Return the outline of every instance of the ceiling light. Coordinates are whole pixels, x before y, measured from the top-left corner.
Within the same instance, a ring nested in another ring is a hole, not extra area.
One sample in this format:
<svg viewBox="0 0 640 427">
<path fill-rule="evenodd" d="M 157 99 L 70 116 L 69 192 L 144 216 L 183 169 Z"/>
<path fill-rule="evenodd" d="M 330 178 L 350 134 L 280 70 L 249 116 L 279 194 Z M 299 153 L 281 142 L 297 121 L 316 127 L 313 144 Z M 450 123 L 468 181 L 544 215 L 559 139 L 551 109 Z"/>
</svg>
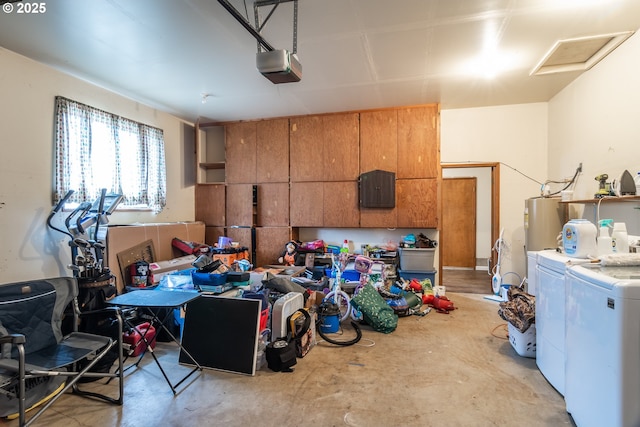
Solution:
<svg viewBox="0 0 640 427">
<path fill-rule="evenodd" d="M 622 43 L 635 32 L 632 31 L 570 39 L 561 40 L 557 41 L 530 73 L 530 75 L 541 75 L 573 71 L 585 71 L 591 68 Z"/>
</svg>

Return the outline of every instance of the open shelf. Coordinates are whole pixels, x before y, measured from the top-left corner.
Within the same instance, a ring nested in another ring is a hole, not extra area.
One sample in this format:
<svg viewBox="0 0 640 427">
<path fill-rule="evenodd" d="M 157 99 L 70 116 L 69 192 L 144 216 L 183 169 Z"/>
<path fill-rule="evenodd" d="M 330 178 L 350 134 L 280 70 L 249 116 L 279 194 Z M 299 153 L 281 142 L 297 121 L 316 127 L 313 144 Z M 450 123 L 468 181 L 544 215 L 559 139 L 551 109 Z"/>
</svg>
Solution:
<svg viewBox="0 0 640 427">
<path fill-rule="evenodd" d="M 640 196 L 608 196 L 600 198 L 586 199 L 573 200 L 565 201 L 561 201 L 558 203 L 567 204 L 573 204 L 571 203 L 579 204 L 602 203 L 628 202 L 640 202 Z"/>
</svg>

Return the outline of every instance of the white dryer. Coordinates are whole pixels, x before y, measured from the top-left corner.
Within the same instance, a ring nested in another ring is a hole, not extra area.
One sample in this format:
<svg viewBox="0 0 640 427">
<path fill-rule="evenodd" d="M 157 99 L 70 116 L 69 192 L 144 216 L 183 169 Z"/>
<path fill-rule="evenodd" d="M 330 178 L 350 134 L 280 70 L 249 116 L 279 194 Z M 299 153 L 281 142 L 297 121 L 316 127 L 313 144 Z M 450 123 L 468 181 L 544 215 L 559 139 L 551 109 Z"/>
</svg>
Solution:
<svg viewBox="0 0 640 427">
<path fill-rule="evenodd" d="M 603 267 L 591 265 L 570 267 L 567 271 L 566 352 L 565 398 L 567 411 L 571 414 L 577 426 L 582 427 L 640 427 L 640 267 Z"/>
<path fill-rule="evenodd" d="M 568 262 L 576 259 L 568 257 L 553 250 L 538 251 L 536 270 L 537 270 L 536 311 L 535 321 L 536 325 L 536 363 L 540 371 L 554 388 L 561 394 L 565 395 L 565 272 Z"/>
</svg>

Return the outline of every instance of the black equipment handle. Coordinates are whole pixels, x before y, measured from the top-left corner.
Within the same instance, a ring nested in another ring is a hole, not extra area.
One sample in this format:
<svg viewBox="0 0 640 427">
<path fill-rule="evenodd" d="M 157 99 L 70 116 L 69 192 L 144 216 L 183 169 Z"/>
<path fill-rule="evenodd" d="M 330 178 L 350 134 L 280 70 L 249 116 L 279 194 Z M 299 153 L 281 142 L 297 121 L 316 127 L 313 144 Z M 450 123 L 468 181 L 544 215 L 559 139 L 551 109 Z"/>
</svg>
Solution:
<svg viewBox="0 0 640 427">
<path fill-rule="evenodd" d="M 49 227 L 57 231 L 72 237 L 70 233 L 60 229 L 54 226 L 51 222 L 52 218 L 57 214 L 74 192 L 74 190 L 69 190 L 65 195 L 54 207 L 50 213 L 48 217 L 46 222 Z"/>
</svg>

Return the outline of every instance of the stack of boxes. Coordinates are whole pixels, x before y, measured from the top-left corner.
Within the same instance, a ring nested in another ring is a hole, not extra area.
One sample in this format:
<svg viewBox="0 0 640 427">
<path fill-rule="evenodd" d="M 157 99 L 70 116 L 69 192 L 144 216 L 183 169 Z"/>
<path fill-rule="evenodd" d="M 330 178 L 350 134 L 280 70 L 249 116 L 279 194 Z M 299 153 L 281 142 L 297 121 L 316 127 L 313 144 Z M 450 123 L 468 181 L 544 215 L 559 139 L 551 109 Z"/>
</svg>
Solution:
<svg viewBox="0 0 640 427">
<path fill-rule="evenodd" d="M 436 286 L 435 278 L 436 272 L 434 265 L 435 248 L 399 248 L 400 264 L 399 276 L 403 279 L 408 280 L 415 278 L 419 280 L 430 279 L 433 286 Z"/>
</svg>

